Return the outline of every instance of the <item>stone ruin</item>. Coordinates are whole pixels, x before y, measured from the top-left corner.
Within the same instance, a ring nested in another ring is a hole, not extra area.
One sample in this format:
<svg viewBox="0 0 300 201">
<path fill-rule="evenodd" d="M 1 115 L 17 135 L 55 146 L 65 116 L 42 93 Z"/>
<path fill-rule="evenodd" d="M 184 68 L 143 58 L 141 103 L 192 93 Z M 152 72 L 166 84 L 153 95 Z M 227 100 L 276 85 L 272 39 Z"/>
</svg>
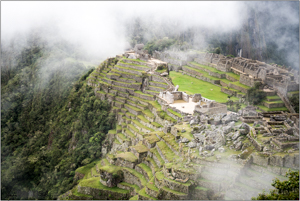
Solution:
<svg viewBox="0 0 300 201">
<path fill-rule="evenodd" d="M 182 66 L 187 65 L 187 63 L 191 61 L 195 61 L 200 64 L 216 68 L 218 70 L 225 72 L 233 72 L 241 76 L 239 82 L 252 88 L 257 81 L 265 84 L 279 92 L 284 96 L 287 96 L 287 92 L 292 91 L 299 91 L 299 71 L 292 69 L 287 70 L 275 64 L 271 65 L 264 62 L 259 61 L 241 57 L 236 57 L 234 58 L 225 56 L 220 54 L 210 53 L 197 53 L 190 51 L 184 52 L 171 52 L 173 51 L 160 52 L 156 51 L 154 54 L 154 58 L 160 59 L 169 63 L 169 69 L 175 71 L 182 70 Z"/>
<path fill-rule="evenodd" d="M 162 91 L 164 92 L 160 92 L 159 97 L 164 99 L 166 100 L 168 104 L 172 104 L 175 102 L 173 101 L 179 100 L 183 100 L 187 102 L 188 104 L 189 100 L 189 95 L 184 92 L 176 91 L 168 92 L 170 91 Z"/>
<path fill-rule="evenodd" d="M 220 104 L 196 94 L 191 97 L 192 101 L 198 103 L 200 113 L 196 112 L 193 116 L 185 114 L 166 106 L 162 98 L 173 100 L 190 96 L 177 90 L 166 90 L 158 95 L 150 95 L 151 91 L 138 91 L 132 88 L 143 80 L 140 71 L 131 71 L 136 82 L 132 83 L 133 79 L 127 79 L 128 72 L 108 62 L 101 72 L 119 71 L 119 76 L 112 80 L 106 79 L 114 74 L 97 73 L 97 69 L 89 78 L 89 83 L 95 90 L 96 97 L 109 100 L 113 105 L 112 112 L 116 113 L 117 127 L 108 132 L 102 147 L 102 159 L 86 174 L 87 182 L 81 182 L 75 187 L 77 194 L 70 191 L 60 197 L 60 199 L 68 198 L 77 200 L 86 198 L 103 200 L 110 199 L 128 199 L 147 200 L 151 199 L 208 200 L 227 199 L 231 200 L 248 199 L 261 193 L 263 189 L 270 189 L 272 180 L 275 176 L 282 179 L 288 169 L 299 170 L 299 114 L 278 112 L 257 113 L 256 108 L 249 106 L 236 113 L 227 111 L 226 105 Z M 165 80 L 153 74 L 149 76 L 153 82 L 148 84 L 157 84 Z M 90 185 L 90 181 L 103 184 L 96 188 Z M 129 82 L 124 87 L 120 86 L 125 81 Z M 103 82 L 97 83 L 98 77 Z M 250 120 L 255 122 L 248 124 Z M 245 121 L 240 123 L 240 119 Z"/>
<path fill-rule="evenodd" d="M 144 50 L 144 44 L 136 44 L 133 50 L 127 51 L 126 51 L 124 55 L 126 55 L 124 56 L 130 59 L 140 59 L 146 61 L 148 61 L 151 57 L 151 55 L 147 53 L 149 52 L 146 50 Z"/>
<path fill-rule="evenodd" d="M 199 94 L 197 98 L 194 99 L 199 101 L 193 101 L 199 103 L 195 106 L 194 113 L 207 114 L 211 114 L 209 115 L 220 113 L 227 113 L 227 106 L 223 104 L 213 101 L 215 100 L 210 100 L 206 98 L 202 97 L 199 100 Z"/>
</svg>

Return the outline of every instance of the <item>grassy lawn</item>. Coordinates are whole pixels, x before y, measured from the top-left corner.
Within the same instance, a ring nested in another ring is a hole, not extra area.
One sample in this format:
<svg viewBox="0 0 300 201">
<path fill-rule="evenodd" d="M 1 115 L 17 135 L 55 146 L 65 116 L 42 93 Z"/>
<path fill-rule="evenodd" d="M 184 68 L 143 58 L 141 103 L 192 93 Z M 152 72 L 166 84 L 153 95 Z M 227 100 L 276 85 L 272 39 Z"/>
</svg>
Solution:
<svg viewBox="0 0 300 201">
<path fill-rule="evenodd" d="M 222 78 L 219 79 L 219 80 L 227 84 L 230 83 L 231 83 L 231 81 L 225 78 L 220 79 Z"/>
<path fill-rule="evenodd" d="M 89 164 L 88 164 L 77 169 L 74 171 L 85 175 L 87 175 L 87 173 L 89 173 L 92 168 L 100 161 L 100 159 L 95 161 L 94 161 Z"/>
<path fill-rule="evenodd" d="M 240 75 L 238 75 L 232 72 L 226 72 L 227 75 L 234 78 L 238 80 L 240 79 Z"/>
<path fill-rule="evenodd" d="M 151 97 L 152 97 L 154 96 L 150 94 L 146 94 L 140 91 L 134 91 L 135 93 L 140 94 Z"/>
<path fill-rule="evenodd" d="M 299 94 L 299 91 L 289 91 L 291 92 L 287 92 L 290 94 Z"/>
<path fill-rule="evenodd" d="M 149 101 L 149 103 L 159 111 L 161 111 L 161 105 L 156 101 Z"/>
<path fill-rule="evenodd" d="M 279 101 L 263 101 L 269 104 L 281 103 L 285 103 L 281 100 L 277 100 Z"/>
<path fill-rule="evenodd" d="M 201 73 L 203 76 L 208 78 L 212 80 L 218 80 L 220 79 L 209 75 L 209 73 L 205 71 L 201 70 L 188 66 L 183 66 L 191 70 Z"/>
<path fill-rule="evenodd" d="M 121 189 L 117 187 L 113 187 L 111 188 L 106 186 L 101 183 L 100 182 L 98 177 L 92 177 L 94 178 L 86 179 L 82 180 L 79 184 L 80 186 L 84 186 L 98 189 L 105 190 L 113 192 L 121 193 L 125 194 L 129 192 L 128 190 Z"/>
<path fill-rule="evenodd" d="M 268 108 L 262 105 L 257 105 L 258 107 L 264 111 L 268 112 L 271 111 L 289 111 L 286 107 L 272 108 Z"/>
<path fill-rule="evenodd" d="M 250 89 L 251 87 L 248 86 L 240 83 L 239 81 L 235 82 L 232 82 L 233 85 L 234 83 L 234 85 L 242 87 L 246 89 Z"/>
<path fill-rule="evenodd" d="M 190 94 L 200 93 L 203 97 L 223 103 L 228 101 L 227 100 L 228 95 L 222 92 L 221 91 L 221 87 L 213 85 L 213 84 L 191 77 L 187 75 L 183 75 L 174 71 L 170 71 L 170 77 L 172 78 L 172 82 L 173 82 L 175 86 L 179 84 L 179 91 L 185 91 L 187 94 L 192 95 Z M 235 97 L 231 97 L 231 100 L 235 101 L 239 100 L 239 99 Z M 193 84 L 190 83 L 193 82 Z"/>
<path fill-rule="evenodd" d="M 167 109 L 169 112 L 179 117 L 180 118 L 182 118 L 182 115 L 179 113 L 178 113 L 171 109 Z"/>
<path fill-rule="evenodd" d="M 138 159 L 137 158 L 133 153 L 129 152 L 126 152 L 118 154 L 117 153 L 116 157 L 119 157 L 124 159 L 125 160 L 132 162 L 136 162 Z"/>
<path fill-rule="evenodd" d="M 122 61 L 118 61 L 121 63 L 127 65 L 135 66 L 142 67 L 146 69 L 150 69 L 150 67 L 144 65 L 140 65 L 131 63 L 127 63 L 121 60 Z"/>
<path fill-rule="evenodd" d="M 269 99 L 280 99 L 280 97 L 276 95 L 274 96 L 266 96 L 268 100 Z"/>
<path fill-rule="evenodd" d="M 225 74 L 225 72 L 220 71 L 212 67 L 207 66 L 199 64 L 200 63 L 194 62 L 189 62 L 192 64 L 200 67 L 208 70 L 212 72 L 213 72 L 221 74 Z"/>
<path fill-rule="evenodd" d="M 169 85 L 167 83 L 154 81 L 150 81 L 150 83 L 156 83 L 165 85 Z"/>
<path fill-rule="evenodd" d="M 146 63 L 148 62 L 138 59 L 133 59 L 127 58 L 123 56 L 123 59 L 128 60 L 140 62 Z"/>
</svg>

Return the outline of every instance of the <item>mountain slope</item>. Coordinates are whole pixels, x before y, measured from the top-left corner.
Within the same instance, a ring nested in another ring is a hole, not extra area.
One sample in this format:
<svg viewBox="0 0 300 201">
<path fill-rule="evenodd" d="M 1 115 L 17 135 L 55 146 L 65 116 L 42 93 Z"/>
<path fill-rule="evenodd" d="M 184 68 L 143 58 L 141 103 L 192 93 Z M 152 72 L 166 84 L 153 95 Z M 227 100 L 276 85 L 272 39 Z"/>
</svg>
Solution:
<svg viewBox="0 0 300 201">
<path fill-rule="evenodd" d="M 58 195 L 72 187 L 73 183 L 74 170 L 79 166 L 84 165 L 99 157 L 101 148 L 101 142 L 106 132 L 111 128 L 114 117 L 108 114 L 110 107 L 108 103 L 104 101 L 96 100 L 93 91 L 85 83 L 85 79 L 91 72 L 84 64 L 72 57 L 72 53 L 64 49 L 64 45 L 46 48 L 41 45 L 32 45 L 22 50 L 21 54 L 12 62 L 6 62 L 6 68 L 2 68 L 1 103 L 1 174 L 1 193 L 2 199 L 15 199 L 28 198 L 29 191 L 33 192 L 33 197 L 40 199 L 56 199 Z M 2 49 L 2 57 L 8 61 L 7 55 Z"/>
</svg>

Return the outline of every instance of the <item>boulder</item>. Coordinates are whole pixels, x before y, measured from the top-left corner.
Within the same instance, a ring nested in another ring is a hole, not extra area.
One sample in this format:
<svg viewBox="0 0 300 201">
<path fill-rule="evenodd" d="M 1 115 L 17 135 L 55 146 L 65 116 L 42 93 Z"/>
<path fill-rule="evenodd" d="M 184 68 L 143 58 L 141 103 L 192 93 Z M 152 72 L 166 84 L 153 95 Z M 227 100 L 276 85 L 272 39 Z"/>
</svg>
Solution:
<svg viewBox="0 0 300 201">
<path fill-rule="evenodd" d="M 219 147 L 218 150 L 221 154 L 222 153 L 226 151 L 225 150 L 223 147 Z"/>
<path fill-rule="evenodd" d="M 265 122 L 258 120 L 260 121 L 256 121 L 253 123 L 253 127 L 256 127 L 256 125 L 263 125 L 264 123 Z"/>
<path fill-rule="evenodd" d="M 238 121 L 238 118 L 240 116 L 236 113 L 231 113 L 222 118 L 222 122 L 226 124 L 226 123 L 234 121 Z"/>
<path fill-rule="evenodd" d="M 235 122 L 234 121 L 230 121 L 232 122 L 228 123 L 228 126 L 233 127 L 235 126 Z"/>
<path fill-rule="evenodd" d="M 235 146 L 235 148 L 237 151 L 241 149 L 243 145 L 242 141 L 238 141 Z"/>
<path fill-rule="evenodd" d="M 182 138 L 181 141 L 182 143 L 186 143 L 190 141 L 186 138 Z"/>
<path fill-rule="evenodd" d="M 226 134 L 230 133 L 232 131 L 232 127 L 230 126 L 224 126 L 223 129 L 223 133 Z"/>
<path fill-rule="evenodd" d="M 240 135 L 240 134 L 241 133 L 237 132 L 232 136 L 232 140 L 236 140 Z"/>
<path fill-rule="evenodd" d="M 190 121 L 190 125 L 197 125 L 199 122 L 198 123 L 197 119 L 194 119 Z"/>
<path fill-rule="evenodd" d="M 216 147 L 213 145 L 206 145 L 205 148 L 205 150 L 212 150 Z"/>
<path fill-rule="evenodd" d="M 242 135 L 247 135 L 250 131 L 250 126 L 248 124 L 244 123 L 242 123 L 239 127 L 240 130 Z"/>
<path fill-rule="evenodd" d="M 189 142 L 188 145 L 190 148 L 193 148 L 197 146 L 198 145 L 194 142 Z"/>
</svg>

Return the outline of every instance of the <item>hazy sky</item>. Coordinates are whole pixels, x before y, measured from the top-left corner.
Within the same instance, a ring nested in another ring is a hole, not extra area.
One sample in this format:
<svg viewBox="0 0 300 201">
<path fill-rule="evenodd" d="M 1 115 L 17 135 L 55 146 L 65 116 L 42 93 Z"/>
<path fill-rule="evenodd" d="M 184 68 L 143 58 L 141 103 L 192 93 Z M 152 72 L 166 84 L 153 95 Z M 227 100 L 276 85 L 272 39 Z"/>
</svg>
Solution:
<svg viewBox="0 0 300 201">
<path fill-rule="evenodd" d="M 173 2 L 169 1 L 146 1 L 130 2 L 118 1 L 114 2 L 106 1 L 91 1 L 87 2 L 81 1 L 67 1 L 63 2 L 57 1 L 52 2 L 46 1 L 19 1 L 5 1 L 1 3 L 1 41 L 6 41 L 17 34 L 25 34 L 34 27 L 44 28 L 43 34 L 50 41 L 61 39 L 67 40 L 74 44 L 82 45 L 84 51 L 96 56 L 101 55 L 105 57 L 112 56 L 123 52 L 128 45 L 125 36 L 125 24 L 132 22 L 134 17 L 139 17 L 144 21 L 157 25 L 156 30 L 163 26 L 167 26 L 166 22 L 178 24 L 175 29 L 171 25 L 172 31 L 182 31 L 194 26 L 217 30 L 222 33 L 240 29 L 247 16 L 247 6 L 256 4 L 255 9 L 267 13 L 270 18 L 267 29 L 269 38 L 273 38 L 279 47 L 283 47 L 291 50 L 290 61 L 299 55 L 298 51 L 291 52 L 296 49 L 289 44 L 295 44 L 296 38 L 291 38 L 288 32 L 282 35 L 276 35 L 278 29 L 283 26 L 295 25 L 299 25 L 299 10 L 297 14 L 290 1 L 279 6 L 274 2 L 252 2 L 252 3 L 233 1 L 191 1 L 187 2 L 183 1 L 177 1 Z"/>
<path fill-rule="evenodd" d="M 147 20 L 159 23 L 164 19 L 169 19 L 181 21 L 181 26 L 177 29 L 184 29 L 196 25 L 200 25 L 212 28 L 219 28 L 225 31 L 237 28 L 241 25 L 242 19 L 243 7 L 240 2 L 169 2 L 160 2 L 156 1 L 150 2 L 125 2 L 121 1 L 115 2 L 106 2 L 102 1 L 96 2 L 80 2 L 76 1 L 72 2 L 55 2 L 43 1 L 39 2 L 33 1 L 28 2 L 4 1 L 1 5 L 1 28 L 2 40 L 6 40 L 18 33 L 25 33 L 33 27 L 44 27 L 50 35 L 57 34 L 61 37 L 70 41 L 75 44 L 82 44 L 86 50 L 98 54 L 112 54 L 121 53 L 126 45 L 126 40 L 124 34 L 124 22 L 130 22 L 133 18 L 138 16 L 147 21 Z"/>
</svg>

